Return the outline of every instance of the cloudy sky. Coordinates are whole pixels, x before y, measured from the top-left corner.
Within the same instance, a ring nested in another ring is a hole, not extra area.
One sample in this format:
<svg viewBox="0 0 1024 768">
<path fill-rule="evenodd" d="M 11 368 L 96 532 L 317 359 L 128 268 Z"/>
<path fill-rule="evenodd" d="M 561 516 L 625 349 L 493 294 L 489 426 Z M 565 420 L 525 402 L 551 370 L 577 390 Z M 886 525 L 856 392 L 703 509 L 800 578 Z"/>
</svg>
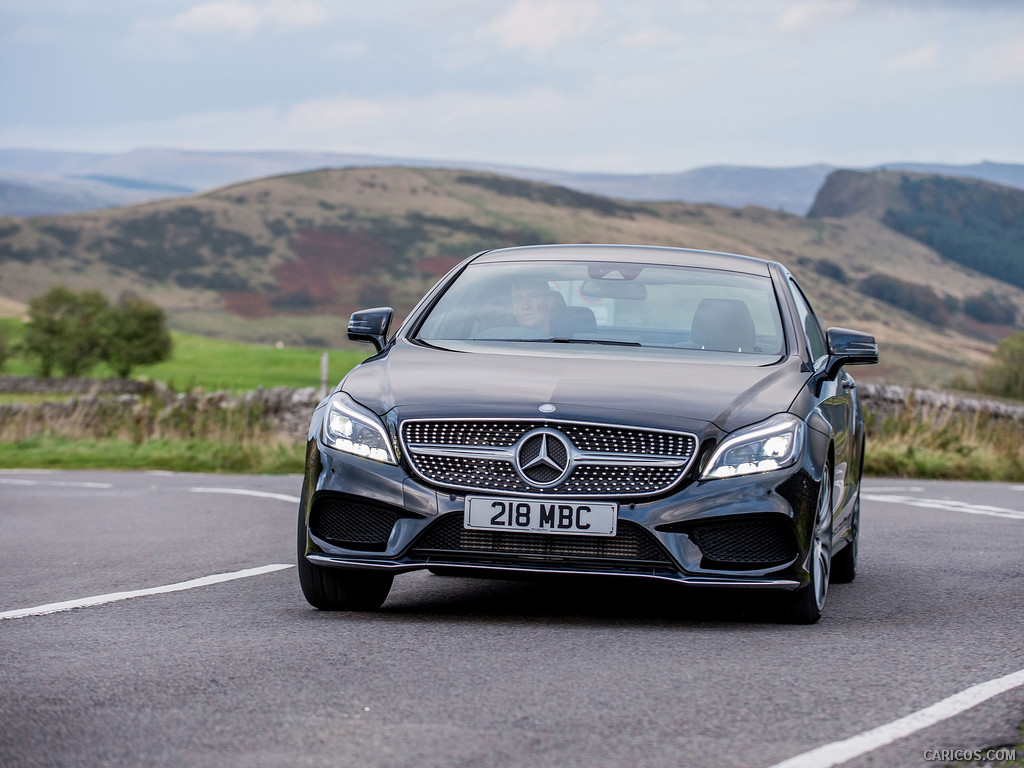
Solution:
<svg viewBox="0 0 1024 768">
<path fill-rule="evenodd" d="M 0 0 L 0 147 L 119 151 L 142 147 L 233 150 L 322 150 L 613 172 L 669 172 L 718 163 L 775 166 L 827 163 L 853 166 L 898 161 L 965 163 L 987 160 L 1024 163 L 1024 1 L 970 0 Z"/>
</svg>

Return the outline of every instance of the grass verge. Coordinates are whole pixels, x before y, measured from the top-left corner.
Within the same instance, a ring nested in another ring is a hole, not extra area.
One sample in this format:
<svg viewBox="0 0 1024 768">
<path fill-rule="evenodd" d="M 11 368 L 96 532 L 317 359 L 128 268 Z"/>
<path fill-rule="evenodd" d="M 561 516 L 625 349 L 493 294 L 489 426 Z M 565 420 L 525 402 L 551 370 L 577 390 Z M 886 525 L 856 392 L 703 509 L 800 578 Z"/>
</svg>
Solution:
<svg viewBox="0 0 1024 768">
<path fill-rule="evenodd" d="M 923 415 L 908 407 L 897 415 L 882 419 L 868 415 L 868 438 L 864 470 L 867 475 L 985 481 L 1024 482 L 1024 424 L 1011 419 L 998 419 L 982 414 L 951 411 Z"/>
<path fill-rule="evenodd" d="M 139 444 L 124 440 L 110 439 L 66 439 L 55 437 L 35 437 L 8 443 L 0 443 L 0 468 L 107 469 L 164 470 L 184 472 L 245 473 L 271 474 L 302 473 L 304 465 L 304 445 L 293 443 L 248 441 L 235 443 L 206 440 L 149 440 Z"/>
</svg>

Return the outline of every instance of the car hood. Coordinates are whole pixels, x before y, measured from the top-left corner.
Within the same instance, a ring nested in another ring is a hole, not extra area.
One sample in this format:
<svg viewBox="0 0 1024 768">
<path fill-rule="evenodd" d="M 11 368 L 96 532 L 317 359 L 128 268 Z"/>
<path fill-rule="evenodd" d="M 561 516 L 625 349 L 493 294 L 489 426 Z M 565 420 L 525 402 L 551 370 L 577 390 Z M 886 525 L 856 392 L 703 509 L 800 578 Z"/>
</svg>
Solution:
<svg viewBox="0 0 1024 768">
<path fill-rule="evenodd" d="M 395 409 L 399 418 L 450 418 L 469 417 L 544 418 L 538 407 L 544 403 L 556 406 L 549 419 L 597 420 L 641 426 L 701 431 L 709 422 L 726 432 L 788 410 L 809 375 L 801 370 L 800 360 L 794 356 L 766 365 L 751 364 L 740 356 L 724 353 L 691 353 L 689 359 L 668 350 L 655 353 L 631 348 L 526 344 L 485 345 L 474 351 L 438 348 L 400 341 L 352 370 L 338 387 L 381 416 Z"/>
</svg>

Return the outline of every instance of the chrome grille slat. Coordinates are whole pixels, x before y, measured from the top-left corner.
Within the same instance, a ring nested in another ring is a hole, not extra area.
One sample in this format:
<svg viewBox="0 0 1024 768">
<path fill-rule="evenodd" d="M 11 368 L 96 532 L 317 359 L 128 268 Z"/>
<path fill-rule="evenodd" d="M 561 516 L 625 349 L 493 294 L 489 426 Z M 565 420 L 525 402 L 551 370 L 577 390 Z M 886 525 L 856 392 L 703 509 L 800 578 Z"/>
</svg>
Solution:
<svg viewBox="0 0 1024 768">
<path fill-rule="evenodd" d="M 402 423 L 401 436 L 407 456 L 416 474 L 429 483 L 449 488 L 534 495 L 570 495 L 580 497 L 620 496 L 645 496 L 664 492 L 684 476 L 696 453 L 698 439 L 692 434 L 633 427 L 540 419 L 536 420 L 465 419 L 461 420 L 409 420 Z M 563 481 L 552 487 L 542 489 L 526 483 L 513 466 L 517 442 L 527 433 L 540 428 L 557 430 L 571 442 L 574 468 Z"/>
</svg>

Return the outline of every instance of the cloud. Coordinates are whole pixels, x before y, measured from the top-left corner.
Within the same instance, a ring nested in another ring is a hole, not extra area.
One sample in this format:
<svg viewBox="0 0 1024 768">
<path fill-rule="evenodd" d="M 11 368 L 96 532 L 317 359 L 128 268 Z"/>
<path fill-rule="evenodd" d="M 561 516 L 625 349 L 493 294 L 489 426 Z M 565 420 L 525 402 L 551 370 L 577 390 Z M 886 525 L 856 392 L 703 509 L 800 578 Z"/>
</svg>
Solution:
<svg viewBox="0 0 1024 768">
<path fill-rule="evenodd" d="M 892 71 L 926 71 L 936 67 L 939 60 L 939 45 L 933 41 L 919 48 L 909 52 L 891 61 L 888 66 Z"/>
<path fill-rule="evenodd" d="M 972 73 L 985 79 L 999 81 L 1024 80 L 1024 34 L 1015 38 L 991 44 L 982 51 L 977 53 L 971 62 L 971 69 Z"/>
<path fill-rule="evenodd" d="M 326 20 L 331 14 L 325 7 L 311 0 L 275 0 L 260 6 L 238 0 L 216 0 L 195 6 L 171 19 L 167 24 L 171 29 L 185 33 L 214 34 L 228 32 L 249 35 L 262 26 L 312 26 Z"/>
<path fill-rule="evenodd" d="M 179 31 L 194 33 L 216 33 L 230 31 L 249 34 L 259 27 L 262 21 L 260 11 L 249 4 L 232 0 L 216 0 L 216 1 L 193 7 L 170 20 L 168 27 Z"/>
<path fill-rule="evenodd" d="M 494 20 L 485 30 L 485 35 L 496 39 L 501 46 L 508 49 L 527 49 L 550 50 L 569 40 L 583 36 L 593 28 L 603 15 L 597 3 L 586 0 L 517 0 L 506 12 Z"/>
<path fill-rule="evenodd" d="M 849 15 L 858 8 L 859 4 L 856 0 L 810 0 L 812 1 L 790 6 L 777 17 L 772 29 L 776 32 L 787 35 L 803 34 L 821 26 L 832 23 Z"/>
<path fill-rule="evenodd" d="M 651 27 L 646 27 L 622 35 L 618 41 L 620 45 L 630 48 L 650 49 L 658 47 L 678 45 L 684 39 L 682 34 L 661 28 Z"/>
</svg>

